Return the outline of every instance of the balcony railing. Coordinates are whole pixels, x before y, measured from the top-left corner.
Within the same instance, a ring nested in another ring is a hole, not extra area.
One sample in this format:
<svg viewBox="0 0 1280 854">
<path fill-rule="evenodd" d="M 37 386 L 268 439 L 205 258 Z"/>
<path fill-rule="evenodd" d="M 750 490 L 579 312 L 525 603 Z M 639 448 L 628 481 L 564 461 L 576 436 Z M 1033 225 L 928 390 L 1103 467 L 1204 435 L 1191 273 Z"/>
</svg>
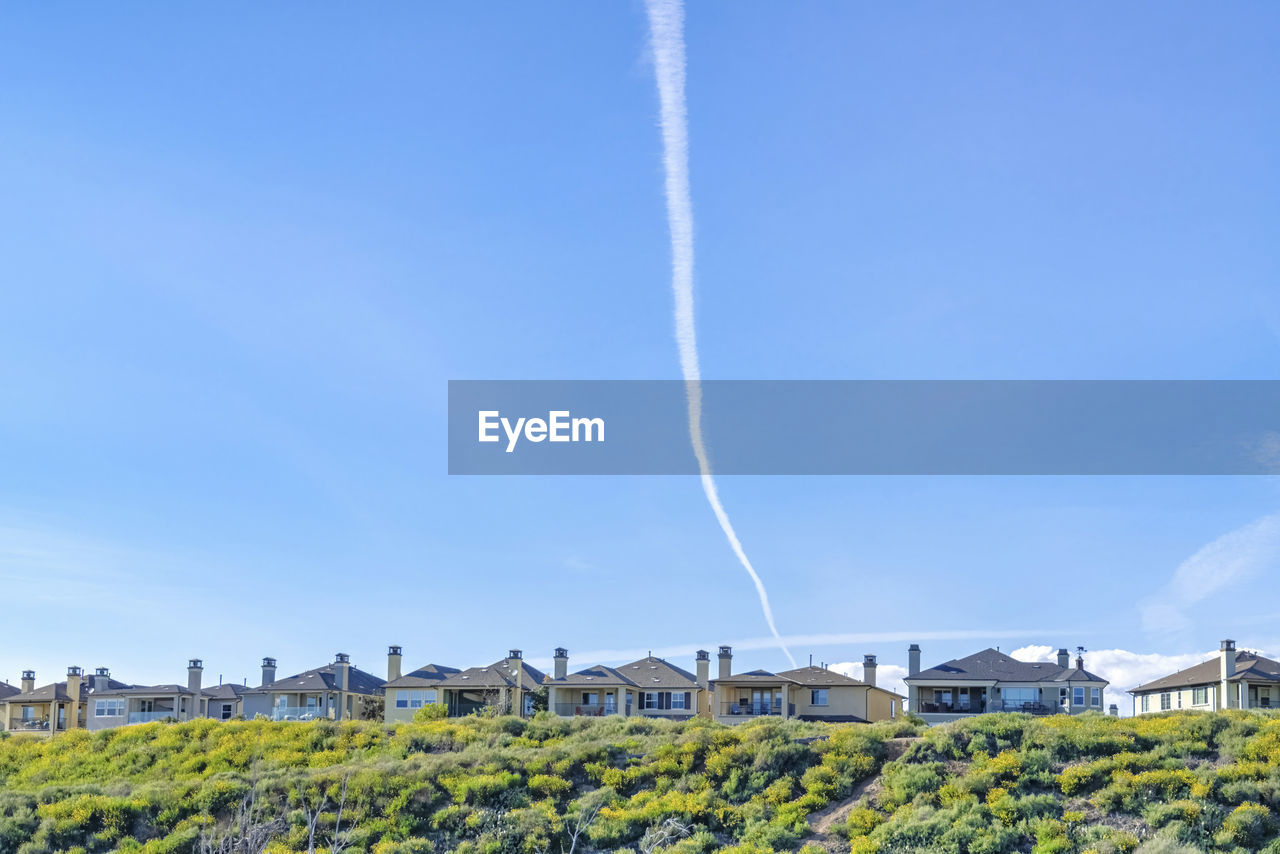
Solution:
<svg viewBox="0 0 1280 854">
<path fill-rule="evenodd" d="M 271 709 L 271 719 L 275 721 L 307 721 L 330 718 L 326 708 L 322 707 L 302 706 L 276 706 Z"/>
<path fill-rule="evenodd" d="M 26 719 L 19 717 L 14 717 L 9 720 L 8 729 L 12 732 L 18 733 L 23 732 L 48 732 L 50 727 L 49 720 L 30 719 Z"/>
<path fill-rule="evenodd" d="M 725 716 L 767 716 L 771 715 L 778 716 L 782 714 L 782 705 L 771 705 L 765 702 L 757 703 L 752 702 L 744 703 L 729 702 L 721 704 L 721 714 Z"/>
<path fill-rule="evenodd" d="M 145 712 L 130 712 L 128 715 L 128 724 L 141 724 L 169 719 L 173 720 L 177 720 L 178 714 L 172 710 L 157 710 Z"/>
<path fill-rule="evenodd" d="M 921 701 L 920 706 L 920 714 L 981 714 L 987 712 L 1018 712 L 1036 715 L 1049 715 L 1066 711 L 1063 708 L 1036 702 L 1029 702 L 992 700 L 985 703 L 948 703 Z"/>
<path fill-rule="evenodd" d="M 563 716 L 600 716 L 618 714 L 617 704 L 611 703 L 603 704 L 597 703 L 593 704 L 583 703 L 556 703 L 554 709 L 557 714 Z"/>
</svg>

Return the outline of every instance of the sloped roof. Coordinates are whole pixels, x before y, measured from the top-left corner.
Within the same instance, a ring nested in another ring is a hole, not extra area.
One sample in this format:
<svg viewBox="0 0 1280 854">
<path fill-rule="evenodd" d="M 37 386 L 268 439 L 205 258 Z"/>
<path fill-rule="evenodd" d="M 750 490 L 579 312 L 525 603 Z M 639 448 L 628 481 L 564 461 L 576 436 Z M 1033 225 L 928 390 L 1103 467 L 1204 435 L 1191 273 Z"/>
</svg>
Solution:
<svg viewBox="0 0 1280 854">
<path fill-rule="evenodd" d="M 21 689 L 6 682 L 0 680 L 0 702 L 2 702 L 11 696 L 13 696 L 21 693 Z"/>
<path fill-rule="evenodd" d="M 778 685 L 784 683 L 796 684 L 796 680 L 782 674 L 777 674 L 763 670 L 755 670 L 740 674 L 735 674 L 725 678 L 713 680 L 715 684 L 735 685 L 746 684 L 766 684 Z"/>
<path fill-rule="evenodd" d="M 145 686 L 141 685 L 125 686 L 109 690 L 93 692 L 93 696 L 97 697 L 114 696 L 167 696 L 192 695 L 187 686 L 174 684 L 161 684 L 163 685 Z"/>
<path fill-rule="evenodd" d="M 1101 678 L 1081 668 L 1062 668 L 1052 662 L 1022 662 L 991 647 L 982 651 L 960 659 L 954 659 L 906 678 L 907 683 L 919 680 L 945 680 L 957 682 L 972 681 L 1029 682 L 1044 682 L 1065 681 L 1069 679 L 1109 684 Z"/>
<path fill-rule="evenodd" d="M 502 659 L 486 667 L 473 667 L 451 674 L 435 684 L 443 688 L 499 688 L 510 687 L 514 684 L 507 659 Z M 536 691 L 545 680 L 545 674 L 520 659 L 519 676 L 521 690 Z"/>
<path fill-rule="evenodd" d="M 558 679 L 548 679 L 547 685 L 559 687 L 566 686 L 613 686 L 638 687 L 636 682 L 625 676 L 616 669 L 601 665 L 597 665 L 568 675 Z"/>
<path fill-rule="evenodd" d="M 56 702 L 69 702 L 71 698 L 67 690 L 67 683 L 63 681 L 38 687 L 29 692 L 23 692 L 5 698 L 5 702 L 22 704 Z M 87 685 L 81 684 L 80 699 L 85 699 L 89 693 Z"/>
<path fill-rule="evenodd" d="M 333 663 L 274 681 L 269 685 L 260 686 L 246 693 L 302 693 L 338 690 L 338 678 L 336 664 Z M 385 681 L 354 666 L 349 667 L 347 692 L 368 695 L 379 693 L 383 688 Z"/>
<path fill-rule="evenodd" d="M 242 685 L 231 683 L 225 683 L 201 689 L 202 694 L 212 699 L 238 699 L 242 694 L 247 693 L 250 689 Z"/>
<path fill-rule="evenodd" d="M 803 685 L 822 687 L 838 685 L 844 685 L 862 687 L 875 687 L 867 683 L 822 667 L 812 665 L 781 672 L 777 675 L 788 678 Z"/>
<path fill-rule="evenodd" d="M 628 679 L 639 688 L 644 690 L 667 689 L 677 689 L 686 690 L 698 688 L 697 676 L 661 658 L 650 656 L 615 668 L 617 672 Z"/>
<path fill-rule="evenodd" d="M 1141 693 L 1214 684 L 1220 681 L 1221 669 L 1220 656 L 1131 689 L 1129 693 Z M 1227 681 L 1238 682 L 1244 680 L 1255 682 L 1280 683 L 1280 663 L 1249 651 L 1239 651 L 1236 657 L 1236 673 Z"/>
<path fill-rule="evenodd" d="M 441 681 L 451 675 L 462 672 L 457 668 L 431 663 L 385 683 L 385 688 L 408 687 L 434 687 L 439 685 Z"/>
</svg>

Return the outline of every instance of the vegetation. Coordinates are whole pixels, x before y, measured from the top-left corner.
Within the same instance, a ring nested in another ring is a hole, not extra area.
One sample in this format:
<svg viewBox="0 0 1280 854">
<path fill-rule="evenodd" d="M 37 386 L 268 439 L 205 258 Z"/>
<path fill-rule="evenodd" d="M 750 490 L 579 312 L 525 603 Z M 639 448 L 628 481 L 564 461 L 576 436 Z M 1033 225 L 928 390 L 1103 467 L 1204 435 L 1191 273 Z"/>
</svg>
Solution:
<svg viewBox="0 0 1280 854">
<path fill-rule="evenodd" d="M 422 852 L 704 852 L 837 851 L 1067 854 L 1071 852 L 1280 852 L 1280 717 L 1263 713 L 1173 714 L 1121 720 L 1099 716 L 986 715 L 928 730 L 914 721 L 872 725 L 827 725 L 763 720 L 737 727 L 631 718 L 479 717 L 445 720 L 434 707 L 409 724 L 241 721 L 143 725 L 93 733 L 78 731 L 48 741 L 26 735 L 0 739 L 0 854 L 61 851 L 232 852 L 370 851 L 379 854 Z"/>
</svg>

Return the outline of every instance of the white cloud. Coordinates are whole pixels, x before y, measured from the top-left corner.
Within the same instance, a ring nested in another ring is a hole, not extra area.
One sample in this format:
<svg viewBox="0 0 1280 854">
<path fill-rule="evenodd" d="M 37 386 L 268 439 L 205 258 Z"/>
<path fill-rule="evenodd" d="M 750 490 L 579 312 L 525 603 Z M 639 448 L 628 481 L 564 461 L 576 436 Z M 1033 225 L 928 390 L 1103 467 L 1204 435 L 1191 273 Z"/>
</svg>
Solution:
<svg viewBox="0 0 1280 854">
<path fill-rule="evenodd" d="M 1196 604 L 1223 590 L 1255 577 L 1262 570 L 1275 567 L 1280 561 L 1280 513 L 1272 513 L 1221 536 L 1203 547 L 1180 564 L 1167 584 L 1140 605 L 1143 628 L 1148 632 L 1166 636 L 1190 628 L 1191 622 L 1187 612 Z"/>
</svg>

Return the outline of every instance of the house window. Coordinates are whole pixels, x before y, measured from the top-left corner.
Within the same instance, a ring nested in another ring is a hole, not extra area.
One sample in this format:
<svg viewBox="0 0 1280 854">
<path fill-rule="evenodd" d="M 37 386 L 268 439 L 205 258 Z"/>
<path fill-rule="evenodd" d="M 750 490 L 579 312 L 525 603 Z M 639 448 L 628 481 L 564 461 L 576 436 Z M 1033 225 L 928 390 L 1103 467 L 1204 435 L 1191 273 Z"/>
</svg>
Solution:
<svg viewBox="0 0 1280 854">
<path fill-rule="evenodd" d="M 1198 687 L 1193 689 L 1193 696 L 1192 701 L 1193 705 L 1208 705 L 1208 691 L 1207 687 Z"/>
<path fill-rule="evenodd" d="M 828 706 L 828 689 L 811 689 L 811 705 L 816 706 Z"/>
<path fill-rule="evenodd" d="M 582 705 L 596 705 L 599 701 L 599 695 L 595 692 L 584 692 L 582 695 Z"/>
<path fill-rule="evenodd" d="M 642 709 L 660 709 L 660 696 L 658 692 L 644 692 Z"/>
<path fill-rule="evenodd" d="M 1060 687 L 1059 694 L 1059 706 L 1063 707 L 1067 707 L 1069 703 L 1068 696 L 1069 692 L 1067 687 Z"/>
<path fill-rule="evenodd" d="M 95 704 L 95 717 L 112 717 L 124 715 L 124 699 L 98 699 Z"/>
<path fill-rule="evenodd" d="M 222 704 L 221 716 L 221 720 L 229 720 L 233 714 L 233 704 L 229 703 Z"/>
<path fill-rule="evenodd" d="M 1101 689 L 1093 686 L 1090 690 L 1090 705 L 1096 707 L 1101 707 Z"/>
<path fill-rule="evenodd" d="M 1171 697 L 1170 693 L 1166 692 L 1160 694 L 1160 707 L 1161 711 L 1168 710 L 1171 708 Z"/>
<path fill-rule="evenodd" d="M 688 694 L 687 692 L 672 692 L 670 708 L 675 709 L 683 710 L 687 708 L 686 701 Z"/>
<path fill-rule="evenodd" d="M 435 691 L 426 691 L 419 689 L 412 690 L 399 690 L 396 694 L 396 707 L 417 709 L 422 707 L 425 703 L 431 703 L 435 701 Z M 315 698 L 308 698 L 308 706 L 312 707 L 315 702 Z"/>
<path fill-rule="evenodd" d="M 1149 695 L 1141 695 L 1141 711 L 1146 712 L 1150 710 L 1149 707 L 1150 706 L 1149 702 L 1150 698 Z"/>
<path fill-rule="evenodd" d="M 1073 687 L 1073 705 L 1083 707 L 1085 703 L 1085 691 L 1084 687 Z"/>
<path fill-rule="evenodd" d="M 1001 689 L 1001 695 L 1006 709 L 1027 704 L 1037 703 L 1039 699 L 1039 693 L 1037 688 L 1021 687 L 1006 687 Z"/>
</svg>

